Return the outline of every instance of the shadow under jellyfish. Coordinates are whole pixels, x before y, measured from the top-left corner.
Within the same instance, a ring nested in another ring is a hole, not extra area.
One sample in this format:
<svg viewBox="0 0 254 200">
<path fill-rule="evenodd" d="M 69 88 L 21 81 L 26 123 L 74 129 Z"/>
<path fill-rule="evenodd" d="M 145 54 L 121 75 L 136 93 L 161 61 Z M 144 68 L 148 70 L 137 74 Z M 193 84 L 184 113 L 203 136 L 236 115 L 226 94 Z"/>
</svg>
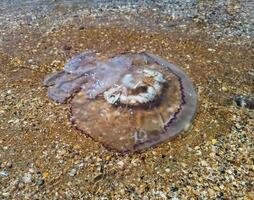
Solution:
<svg viewBox="0 0 254 200">
<path fill-rule="evenodd" d="M 106 147 L 122 152 L 134 152 L 143 150 L 156 145 L 175 136 L 182 131 L 187 129 L 190 125 L 195 115 L 197 104 L 197 94 L 190 79 L 181 69 L 170 63 L 154 55 L 145 52 L 139 53 L 125 53 L 112 56 L 105 56 L 91 52 L 85 52 L 68 61 L 65 65 L 63 70 L 47 76 L 44 81 L 44 85 L 48 87 L 48 97 L 57 102 L 62 103 L 70 102 L 71 112 L 71 120 L 76 128 L 97 141 L 101 143 Z"/>
</svg>

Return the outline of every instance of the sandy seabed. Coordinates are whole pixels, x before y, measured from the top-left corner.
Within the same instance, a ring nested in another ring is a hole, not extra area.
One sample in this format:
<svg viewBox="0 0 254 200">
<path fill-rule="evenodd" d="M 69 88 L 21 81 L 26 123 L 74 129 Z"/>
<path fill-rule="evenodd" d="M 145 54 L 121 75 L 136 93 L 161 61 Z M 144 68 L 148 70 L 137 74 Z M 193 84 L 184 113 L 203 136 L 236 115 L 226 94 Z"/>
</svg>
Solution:
<svg viewBox="0 0 254 200">
<path fill-rule="evenodd" d="M 254 92 L 253 49 L 249 26 L 239 26 L 240 35 L 235 33 L 235 27 L 229 27 L 229 35 L 217 28 L 209 28 L 209 20 L 203 19 L 203 14 L 183 18 L 170 15 L 156 15 L 156 9 L 140 5 L 135 8 L 126 6 L 103 8 L 98 7 L 86 9 L 75 4 L 71 5 L 54 2 L 51 9 L 46 9 L 40 4 L 31 8 L 28 2 L 20 10 L 4 1 L 1 8 L 0 69 L 0 199 L 175 199 L 254 199 L 254 148 L 253 139 L 254 115 L 251 109 L 237 107 L 233 102 L 233 96 L 238 95 L 252 96 Z M 199 109 L 192 126 L 189 130 L 174 139 L 161 144 L 142 153 L 127 155 L 123 155 L 110 151 L 73 128 L 69 120 L 69 106 L 55 103 L 47 98 L 47 89 L 41 85 L 44 77 L 53 71 L 60 70 L 68 59 L 88 49 L 103 53 L 140 52 L 145 50 L 161 57 L 181 67 L 191 78 L 197 90 L 199 98 Z M 232 8 L 241 10 L 241 6 L 236 3 Z M 222 22 L 217 21 L 220 26 L 226 25 Z M 233 18 L 226 22 L 235 23 Z M 235 10 L 234 15 L 239 16 Z M 225 5 L 227 9 L 232 7 Z"/>
</svg>

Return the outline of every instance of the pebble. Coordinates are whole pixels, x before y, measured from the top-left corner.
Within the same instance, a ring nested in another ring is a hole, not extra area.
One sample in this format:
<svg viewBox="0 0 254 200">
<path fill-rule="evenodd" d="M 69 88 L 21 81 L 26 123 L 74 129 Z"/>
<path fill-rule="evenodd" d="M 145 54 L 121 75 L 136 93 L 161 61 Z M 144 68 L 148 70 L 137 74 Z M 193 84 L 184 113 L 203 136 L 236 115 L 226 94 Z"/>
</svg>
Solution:
<svg viewBox="0 0 254 200">
<path fill-rule="evenodd" d="M 39 186 L 43 185 L 45 183 L 44 179 L 38 179 L 37 181 L 36 179 L 36 184 Z"/>
<path fill-rule="evenodd" d="M 118 163 L 117 161 L 118 166 L 121 168 L 123 168 L 125 164 L 123 161 L 119 161 Z"/>
<path fill-rule="evenodd" d="M 7 161 L 6 167 L 11 168 L 12 168 L 13 165 L 11 161 L 9 161 L 8 163 Z"/>
<path fill-rule="evenodd" d="M 0 176 L 5 177 L 9 176 L 9 173 L 6 171 L 1 171 L 0 174 Z"/>
<path fill-rule="evenodd" d="M 44 177 L 42 178 L 46 178 L 50 175 L 49 174 L 48 172 L 43 172 L 42 176 Z"/>
<path fill-rule="evenodd" d="M 217 51 L 216 50 L 211 48 L 208 48 L 208 51 L 213 52 Z"/>
<path fill-rule="evenodd" d="M 29 171 L 31 173 L 35 173 L 35 169 L 33 168 L 29 168 L 28 172 Z"/>
<path fill-rule="evenodd" d="M 208 166 L 208 164 L 205 160 L 201 160 L 200 162 L 202 166 Z"/>
<path fill-rule="evenodd" d="M 22 176 L 22 181 L 25 183 L 31 183 L 32 181 L 32 175 L 29 173 L 25 173 L 23 177 Z"/>
<path fill-rule="evenodd" d="M 1 194 L 5 197 L 9 197 L 10 195 L 10 193 L 8 192 L 4 192 Z"/>
<path fill-rule="evenodd" d="M 187 164 L 182 162 L 181 161 L 181 166 L 184 168 L 188 167 L 187 166 Z"/>
<path fill-rule="evenodd" d="M 167 168 L 164 170 L 168 173 L 171 171 L 169 170 L 171 169 Z"/>
<path fill-rule="evenodd" d="M 171 191 L 173 192 L 177 192 L 178 190 L 178 188 L 173 186 L 172 188 L 171 186 Z"/>
<path fill-rule="evenodd" d="M 212 139 L 212 143 L 214 146 L 217 142 L 217 140 L 216 139 Z"/>
<path fill-rule="evenodd" d="M 97 174 L 94 178 L 94 182 L 96 182 L 102 179 L 103 178 L 103 174 L 99 173 L 101 174 Z"/>
<path fill-rule="evenodd" d="M 75 168 L 71 169 L 71 170 L 69 174 L 71 176 L 75 176 L 77 174 L 77 170 L 78 169 Z"/>
<path fill-rule="evenodd" d="M 34 60 L 30 59 L 29 58 L 28 63 L 32 63 L 33 61 Z"/>
<path fill-rule="evenodd" d="M 106 156 L 106 159 L 105 157 L 106 161 L 110 161 L 111 160 L 111 156 Z"/>
<path fill-rule="evenodd" d="M 199 150 L 197 150 L 196 153 L 197 156 L 201 156 L 202 154 L 203 153 Z"/>
<path fill-rule="evenodd" d="M 235 104 L 239 107 L 251 109 L 253 110 L 254 108 L 254 96 L 250 96 L 236 95 L 234 98 L 234 100 Z"/>
</svg>

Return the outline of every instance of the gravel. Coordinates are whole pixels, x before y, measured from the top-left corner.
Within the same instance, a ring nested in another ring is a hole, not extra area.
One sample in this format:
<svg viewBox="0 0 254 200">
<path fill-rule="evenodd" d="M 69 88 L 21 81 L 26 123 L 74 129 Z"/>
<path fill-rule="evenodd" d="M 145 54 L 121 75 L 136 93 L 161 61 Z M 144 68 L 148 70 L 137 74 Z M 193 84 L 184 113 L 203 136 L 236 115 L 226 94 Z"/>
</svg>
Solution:
<svg viewBox="0 0 254 200">
<path fill-rule="evenodd" d="M 252 103 L 253 85 L 253 1 L 142 1 L 136 0 L 131 4 L 126 1 L 108 1 L 106 5 L 101 1 L 35 1 L 5 0 L 0 2 L 0 67 L 0 90 L 0 199 L 175 199 L 254 199 L 254 155 L 253 134 L 254 120 L 253 109 L 246 107 L 244 101 Z M 99 52 L 116 53 L 130 51 L 147 51 L 160 56 L 182 67 L 193 80 L 199 96 L 199 110 L 189 131 L 174 139 L 139 154 L 123 155 L 107 150 L 98 143 L 76 131 L 69 121 L 69 105 L 60 105 L 49 100 L 42 82 L 46 74 L 59 70 L 69 58 L 87 49 L 93 49 Z M 240 99 L 234 99 L 237 95 Z"/>
<path fill-rule="evenodd" d="M 53 30 L 62 25 L 78 21 L 81 24 L 86 24 L 86 26 L 116 25 L 143 27 L 154 31 L 159 30 L 168 30 L 175 26 L 186 26 L 188 21 L 196 26 L 191 26 L 189 34 L 199 34 L 204 31 L 216 41 L 227 42 L 238 45 L 242 43 L 250 44 L 254 35 L 254 2 L 249 0 L 239 1 L 230 1 L 226 0 L 204 1 L 193 0 L 183 1 L 172 0 L 160 1 L 154 1 L 150 0 L 146 1 L 136 0 L 131 3 L 123 0 L 115 1 L 79 1 L 81 0 L 56 2 L 38 0 L 32 3 L 28 0 L 22 1 L 19 0 L 13 1 L 4 0 L 1 4 L 1 11 L 2 15 L 0 16 L 1 26 L 2 30 L 16 28 L 24 25 L 40 27 L 41 30 Z M 65 45 L 63 49 L 70 50 L 71 46 Z M 79 29 L 85 29 L 85 26 L 81 25 Z"/>
</svg>

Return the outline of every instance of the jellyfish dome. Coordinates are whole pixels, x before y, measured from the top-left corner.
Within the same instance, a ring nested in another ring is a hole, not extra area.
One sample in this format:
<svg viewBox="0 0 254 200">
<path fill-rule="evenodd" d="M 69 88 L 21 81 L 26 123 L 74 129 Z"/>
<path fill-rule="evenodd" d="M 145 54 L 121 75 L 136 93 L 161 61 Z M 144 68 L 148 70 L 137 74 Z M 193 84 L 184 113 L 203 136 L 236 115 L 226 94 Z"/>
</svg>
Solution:
<svg viewBox="0 0 254 200">
<path fill-rule="evenodd" d="M 44 85 L 48 87 L 48 97 L 57 102 L 70 104 L 71 120 L 74 126 L 79 130 L 106 147 L 121 152 L 132 152 L 141 151 L 150 147 L 154 146 L 175 136 L 188 128 L 194 118 L 197 106 L 197 95 L 190 79 L 180 68 L 154 55 L 145 52 L 139 53 L 126 53 L 110 56 L 97 54 L 94 52 L 85 52 L 68 61 L 65 65 L 63 70 L 47 76 L 44 80 Z"/>
</svg>

